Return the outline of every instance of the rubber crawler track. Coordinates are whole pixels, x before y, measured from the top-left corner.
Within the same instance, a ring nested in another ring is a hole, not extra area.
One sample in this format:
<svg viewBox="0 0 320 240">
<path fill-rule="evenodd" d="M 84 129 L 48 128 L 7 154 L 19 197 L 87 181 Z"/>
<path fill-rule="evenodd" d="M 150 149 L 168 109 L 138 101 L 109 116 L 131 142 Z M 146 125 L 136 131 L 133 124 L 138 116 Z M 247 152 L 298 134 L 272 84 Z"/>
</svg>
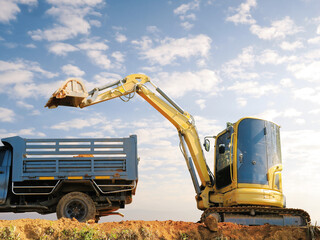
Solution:
<svg viewBox="0 0 320 240">
<path fill-rule="evenodd" d="M 310 224 L 311 221 L 310 216 L 307 212 L 301 209 L 285 208 L 274 208 L 259 206 L 242 206 L 238 207 L 212 207 L 205 210 L 202 215 L 200 221 L 204 223 L 204 219 L 210 214 L 213 213 L 217 213 L 221 214 L 226 213 L 247 213 L 249 214 L 253 209 L 256 214 L 284 215 L 285 213 L 286 215 L 299 216 L 305 221 L 306 225 Z"/>
</svg>

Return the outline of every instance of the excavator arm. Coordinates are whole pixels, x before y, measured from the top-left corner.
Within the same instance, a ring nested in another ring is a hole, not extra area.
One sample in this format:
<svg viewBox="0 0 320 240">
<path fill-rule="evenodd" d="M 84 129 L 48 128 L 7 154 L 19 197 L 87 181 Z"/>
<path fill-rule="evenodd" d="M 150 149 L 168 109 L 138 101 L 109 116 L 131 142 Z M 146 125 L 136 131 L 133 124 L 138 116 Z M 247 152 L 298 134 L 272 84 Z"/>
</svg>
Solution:
<svg viewBox="0 0 320 240">
<path fill-rule="evenodd" d="M 116 98 L 120 98 L 124 101 L 129 101 L 135 94 L 139 95 L 173 124 L 176 128 L 179 134 L 180 142 L 180 147 L 185 158 L 195 189 L 197 195 L 196 197 L 198 208 L 202 210 L 211 207 L 209 197 L 213 190 L 213 176 L 206 162 L 202 149 L 200 140 L 192 116 L 180 107 L 159 88 L 150 81 L 148 76 L 141 74 L 132 74 L 123 79 L 99 88 L 96 88 L 89 92 L 87 92 L 83 84 L 80 80 L 70 79 L 63 83 L 61 87 L 54 93 L 47 103 L 45 107 L 54 108 L 60 105 L 84 108 L 95 104 Z M 147 84 L 154 88 L 162 97 L 160 97 L 148 88 Z M 201 182 L 201 186 L 199 185 L 197 175 L 196 177 L 195 168 Z"/>
</svg>

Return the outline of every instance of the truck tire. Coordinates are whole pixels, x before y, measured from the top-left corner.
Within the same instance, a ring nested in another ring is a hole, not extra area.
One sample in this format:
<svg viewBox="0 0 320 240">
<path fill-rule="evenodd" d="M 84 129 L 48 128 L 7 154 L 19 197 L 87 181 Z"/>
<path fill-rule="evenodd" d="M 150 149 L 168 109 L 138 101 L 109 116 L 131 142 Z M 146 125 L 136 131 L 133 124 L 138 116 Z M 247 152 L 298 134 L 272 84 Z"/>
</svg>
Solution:
<svg viewBox="0 0 320 240">
<path fill-rule="evenodd" d="M 77 219 L 80 222 L 85 222 L 91 219 L 95 220 L 96 210 L 95 205 L 93 201 L 88 195 L 81 192 L 71 192 L 62 197 L 59 202 L 56 209 L 57 218 L 59 219 L 63 217 L 72 219 L 73 218 Z"/>
</svg>

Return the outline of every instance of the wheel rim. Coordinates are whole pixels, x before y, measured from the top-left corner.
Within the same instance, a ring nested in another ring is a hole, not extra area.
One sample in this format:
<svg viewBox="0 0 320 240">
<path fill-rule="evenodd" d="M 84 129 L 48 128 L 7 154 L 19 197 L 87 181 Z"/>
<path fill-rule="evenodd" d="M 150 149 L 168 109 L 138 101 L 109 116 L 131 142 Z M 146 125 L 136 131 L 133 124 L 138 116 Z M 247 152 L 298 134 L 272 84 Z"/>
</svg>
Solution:
<svg viewBox="0 0 320 240">
<path fill-rule="evenodd" d="M 83 201 L 79 200 L 71 200 L 66 206 L 64 210 L 65 216 L 68 218 L 74 218 L 80 221 L 86 217 L 88 210 L 87 206 Z"/>
</svg>

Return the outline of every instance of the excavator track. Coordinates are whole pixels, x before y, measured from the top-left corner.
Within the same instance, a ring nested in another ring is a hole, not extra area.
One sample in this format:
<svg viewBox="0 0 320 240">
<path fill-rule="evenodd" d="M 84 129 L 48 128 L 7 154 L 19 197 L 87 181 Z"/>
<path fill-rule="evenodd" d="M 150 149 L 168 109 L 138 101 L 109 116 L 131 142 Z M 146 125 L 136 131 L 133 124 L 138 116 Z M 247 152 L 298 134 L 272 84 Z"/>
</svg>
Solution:
<svg viewBox="0 0 320 240">
<path fill-rule="evenodd" d="M 238 207 L 212 207 L 208 209 L 205 210 L 202 215 L 200 221 L 204 222 L 205 218 L 211 214 L 218 214 L 220 219 L 217 220 L 223 222 L 223 217 L 220 217 L 225 214 L 229 214 L 246 216 L 246 215 L 250 217 L 259 216 L 263 215 L 264 217 L 271 216 L 290 216 L 299 217 L 302 219 L 303 225 L 307 225 L 311 223 L 310 215 L 305 211 L 301 209 L 285 208 L 275 208 L 260 206 L 242 206 Z"/>
</svg>

